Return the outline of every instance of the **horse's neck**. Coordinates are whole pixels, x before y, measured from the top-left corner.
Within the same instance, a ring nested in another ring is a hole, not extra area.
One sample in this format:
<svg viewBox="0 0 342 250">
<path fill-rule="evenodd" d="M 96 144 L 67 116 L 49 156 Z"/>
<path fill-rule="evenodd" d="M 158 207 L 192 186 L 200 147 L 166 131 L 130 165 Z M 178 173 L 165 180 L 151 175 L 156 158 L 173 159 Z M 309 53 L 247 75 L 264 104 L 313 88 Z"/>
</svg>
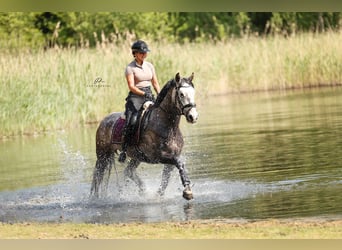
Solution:
<svg viewBox="0 0 342 250">
<path fill-rule="evenodd" d="M 174 103 L 173 102 L 173 96 L 172 94 L 174 90 L 172 89 L 170 89 L 168 93 L 157 107 L 159 115 L 159 120 L 163 120 L 166 123 L 171 126 L 178 127 L 180 121 L 181 116 L 178 111 L 177 113 L 177 108 L 176 108 Z"/>
</svg>

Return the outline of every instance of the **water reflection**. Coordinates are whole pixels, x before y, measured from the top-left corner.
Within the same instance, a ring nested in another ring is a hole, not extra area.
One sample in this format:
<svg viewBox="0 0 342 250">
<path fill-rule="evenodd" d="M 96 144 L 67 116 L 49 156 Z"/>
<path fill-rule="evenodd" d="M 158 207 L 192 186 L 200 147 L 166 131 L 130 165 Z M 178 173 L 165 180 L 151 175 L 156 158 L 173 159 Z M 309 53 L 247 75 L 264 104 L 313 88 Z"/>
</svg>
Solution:
<svg viewBox="0 0 342 250">
<path fill-rule="evenodd" d="M 125 185 L 122 176 L 123 165 L 118 164 L 119 179 L 112 175 L 108 196 L 105 200 L 92 201 L 88 199 L 91 177 L 95 159 L 94 127 L 64 132 L 33 138 L 20 138 L 0 143 L 0 221 L 62 221 L 107 223 L 111 222 L 180 220 L 222 218 L 236 219 L 287 218 L 309 216 L 341 216 L 342 206 L 341 191 L 342 187 L 342 88 L 327 89 L 220 96 L 199 101 L 200 121 L 195 125 L 189 125 L 184 122 L 181 126 L 185 139 L 184 155 L 189 173 L 193 182 L 194 200 L 188 203 L 181 198 L 181 188 L 178 173 L 174 171 L 169 186 L 163 199 L 157 198 L 156 193 L 161 177 L 161 166 L 143 164 L 138 170 L 147 187 L 147 195 L 141 198 L 134 185 Z"/>
</svg>

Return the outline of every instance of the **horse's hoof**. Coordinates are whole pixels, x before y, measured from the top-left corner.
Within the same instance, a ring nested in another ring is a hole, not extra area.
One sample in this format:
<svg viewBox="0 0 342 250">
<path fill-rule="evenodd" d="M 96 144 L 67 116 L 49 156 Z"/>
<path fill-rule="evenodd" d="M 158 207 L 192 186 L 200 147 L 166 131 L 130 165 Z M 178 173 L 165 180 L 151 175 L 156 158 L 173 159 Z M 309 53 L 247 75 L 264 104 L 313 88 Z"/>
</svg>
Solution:
<svg viewBox="0 0 342 250">
<path fill-rule="evenodd" d="M 184 199 L 189 200 L 193 199 L 193 194 L 189 186 L 188 187 L 187 185 L 183 191 L 183 198 L 186 198 Z"/>
<path fill-rule="evenodd" d="M 118 158 L 118 160 L 120 163 L 124 163 L 126 159 L 126 152 L 121 152 Z"/>
</svg>

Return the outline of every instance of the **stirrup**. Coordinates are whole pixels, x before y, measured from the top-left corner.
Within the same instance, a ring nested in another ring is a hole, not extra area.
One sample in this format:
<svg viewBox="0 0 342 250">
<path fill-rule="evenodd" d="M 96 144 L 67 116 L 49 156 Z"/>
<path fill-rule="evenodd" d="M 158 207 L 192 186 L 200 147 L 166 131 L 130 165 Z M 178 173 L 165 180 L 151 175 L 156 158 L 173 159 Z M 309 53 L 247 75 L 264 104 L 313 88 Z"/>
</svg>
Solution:
<svg viewBox="0 0 342 250">
<path fill-rule="evenodd" d="M 119 162 L 124 163 L 126 159 L 126 152 L 124 151 L 122 151 L 119 156 L 118 159 Z"/>
</svg>

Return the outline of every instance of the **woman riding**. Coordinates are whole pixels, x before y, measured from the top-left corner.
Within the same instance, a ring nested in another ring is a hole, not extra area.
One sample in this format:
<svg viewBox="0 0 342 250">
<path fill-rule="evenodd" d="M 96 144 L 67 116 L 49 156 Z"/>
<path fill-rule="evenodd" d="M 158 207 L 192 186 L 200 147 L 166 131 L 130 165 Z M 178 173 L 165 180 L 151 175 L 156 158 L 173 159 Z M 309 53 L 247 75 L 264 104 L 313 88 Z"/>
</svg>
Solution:
<svg viewBox="0 0 342 250">
<path fill-rule="evenodd" d="M 119 161 L 124 162 L 126 158 L 126 152 L 132 136 L 134 128 L 137 118 L 137 114 L 144 102 L 149 101 L 154 101 L 154 97 L 151 90 L 151 84 L 158 96 L 160 89 L 154 66 L 149 62 L 145 61 L 147 54 L 150 50 L 145 42 L 141 40 L 137 40 L 131 47 L 134 60 L 126 67 L 125 74 L 126 80 L 130 91 L 126 99 L 125 112 L 126 119 L 125 123 L 124 134 L 124 140 L 122 146 L 122 150 L 119 156 Z"/>
</svg>

